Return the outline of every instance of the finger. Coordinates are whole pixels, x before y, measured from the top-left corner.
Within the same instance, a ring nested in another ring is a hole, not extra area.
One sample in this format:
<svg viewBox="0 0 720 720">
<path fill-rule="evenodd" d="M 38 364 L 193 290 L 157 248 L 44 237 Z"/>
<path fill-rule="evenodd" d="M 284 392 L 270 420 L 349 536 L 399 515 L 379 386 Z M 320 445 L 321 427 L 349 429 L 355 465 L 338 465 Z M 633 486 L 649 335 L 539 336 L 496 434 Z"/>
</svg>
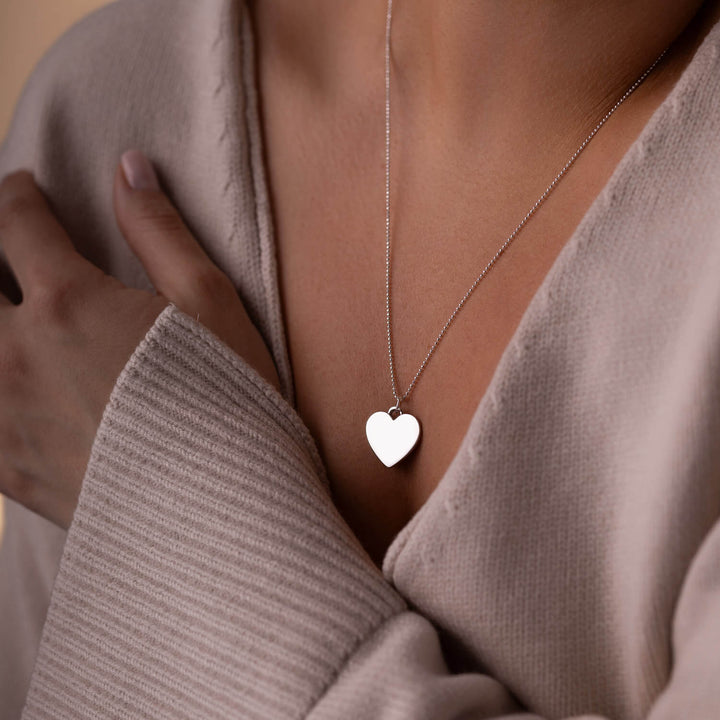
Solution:
<svg viewBox="0 0 720 720">
<path fill-rule="evenodd" d="M 143 154 L 136 150 L 130 150 L 123 154 L 116 173 L 113 200 L 118 225 L 130 247 L 140 260 L 156 290 L 184 310 L 198 308 L 199 294 L 208 290 L 214 281 L 229 283 L 228 279 L 210 259 L 185 224 L 178 211 L 162 191 L 153 167 Z"/>
<path fill-rule="evenodd" d="M 30 172 L 22 170 L 6 175 L 0 183 L 0 245 L 25 297 L 32 293 L 37 286 L 42 287 L 55 280 L 66 276 L 76 268 L 79 262 L 86 262 L 75 249 L 69 237 L 52 211 Z"/>
</svg>

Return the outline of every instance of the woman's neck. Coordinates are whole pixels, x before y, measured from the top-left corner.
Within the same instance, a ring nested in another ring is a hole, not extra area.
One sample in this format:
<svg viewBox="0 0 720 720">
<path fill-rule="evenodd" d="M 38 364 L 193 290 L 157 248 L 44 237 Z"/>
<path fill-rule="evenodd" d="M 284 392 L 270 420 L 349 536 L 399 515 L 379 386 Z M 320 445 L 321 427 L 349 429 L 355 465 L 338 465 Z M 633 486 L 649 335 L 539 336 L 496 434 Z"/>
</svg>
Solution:
<svg viewBox="0 0 720 720">
<path fill-rule="evenodd" d="M 673 40 L 680 39 L 647 82 L 643 92 L 675 80 L 718 14 L 720 0 L 535 0 L 519 3 L 502 0 L 394 0 L 392 27 L 392 74 L 393 110 L 402 121 L 403 135 L 414 139 L 414 147 L 444 152 L 486 146 L 500 135 L 517 139 L 542 137 L 550 145 L 570 147 L 580 141 L 609 108 Z M 266 40 L 273 43 L 276 58 L 322 101 L 335 102 L 354 95 L 359 100 L 383 97 L 385 0 L 304 0 L 254 0 L 253 13 L 262 13 Z"/>
<path fill-rule="evenodd" d="M 407 105 L 410 117 L 430 114 L 454 136 L 480 131 L 485 124 L 506 123 L 509 109 L 542 125 L 556 126 L 560 111 L 572 126 L 598 116 L 653 62 L 660 52 L 688 28 L 695 31 L 710 14 L 717 16 L 718 0 L 554 0 L 534 0 L 518 3 L 501 0 L 394 0 L 392 31 L 393 87 L 399 101 Z M 386 0 L 304 0 L 254 0 L 254 11 L 263 13 L 277 43 L 277 52 L 319 89 L 333 89 L 336 93 L 362 84 L 375 88 L 382 76 Z M 662 64 L 672 66 L 675 53 Z"/>
</svg>

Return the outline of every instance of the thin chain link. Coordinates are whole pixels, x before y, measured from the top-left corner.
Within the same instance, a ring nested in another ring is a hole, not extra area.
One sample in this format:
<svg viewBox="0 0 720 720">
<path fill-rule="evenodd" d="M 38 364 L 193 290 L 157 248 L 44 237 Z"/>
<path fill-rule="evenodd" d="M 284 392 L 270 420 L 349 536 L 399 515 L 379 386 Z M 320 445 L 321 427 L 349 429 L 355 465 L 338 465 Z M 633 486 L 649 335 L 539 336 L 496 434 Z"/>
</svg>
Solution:
<svg viewBox="0 0 720 720">
<path fill-rule="evenodd" d="M 391 333 L 390 272 L 390 33 L 393 0 L 388 0 L 386 23 L 385 60 L 385 81 L 386 181 L 385 190 L 386 212 L 386 319 L 389 361 L 393 395 L 398 409 L 400 404 L 411 392 L 437 346 L 458 313 L 479 283 L 524 226 L 547 198 L 595 135 L 617 109 L 642 83 L 667 53 L 669 46 L 660 55 L 630 87 L 605 115 L 583 142 L 496 253 L 464 295 L 444 325 L 424 359 L 407 390 L 401 397 L 398 397 L 393 357 Z"/>
</svg>

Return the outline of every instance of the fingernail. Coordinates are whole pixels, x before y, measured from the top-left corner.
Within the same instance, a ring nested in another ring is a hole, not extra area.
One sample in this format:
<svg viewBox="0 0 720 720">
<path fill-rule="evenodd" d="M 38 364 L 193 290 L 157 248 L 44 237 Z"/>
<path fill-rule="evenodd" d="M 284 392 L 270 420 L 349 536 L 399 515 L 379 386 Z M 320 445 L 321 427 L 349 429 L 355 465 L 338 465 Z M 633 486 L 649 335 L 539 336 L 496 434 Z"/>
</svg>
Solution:
<svg viewBox="0 0 720 720">
<path fill-rule="evenodd" d="M 139 190 L 151 189 L 152 190 L 159 190 L 159 183 L 155 172 L 149 160 L 138 150 L 133 149 L 125 152 L 121 157 L 121 165 L 126 179 L 131 188 Z"/>
</svg>

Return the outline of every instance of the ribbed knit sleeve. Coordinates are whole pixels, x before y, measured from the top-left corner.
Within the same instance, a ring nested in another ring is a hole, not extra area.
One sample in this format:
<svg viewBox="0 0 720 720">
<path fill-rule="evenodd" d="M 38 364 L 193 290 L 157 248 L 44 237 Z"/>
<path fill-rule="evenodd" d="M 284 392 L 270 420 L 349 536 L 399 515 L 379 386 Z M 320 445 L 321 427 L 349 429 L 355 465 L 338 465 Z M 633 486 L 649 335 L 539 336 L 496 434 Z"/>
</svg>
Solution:
<svg viewBox="0 0 720 720">
<path fill-rule="evenodd" d="M 362 550 L 329 501 L 321 464 L 311 436 L 283 398 L 246 363 L 199 324 L 169 304 L 134 353 L 117 382 L 99 427 L 58 575 L 25 714 L 26 718 L 147 717 L 159 718 L 300 717 L 313 705 L 357 646 L 404 606 Z"/>
</svg>

